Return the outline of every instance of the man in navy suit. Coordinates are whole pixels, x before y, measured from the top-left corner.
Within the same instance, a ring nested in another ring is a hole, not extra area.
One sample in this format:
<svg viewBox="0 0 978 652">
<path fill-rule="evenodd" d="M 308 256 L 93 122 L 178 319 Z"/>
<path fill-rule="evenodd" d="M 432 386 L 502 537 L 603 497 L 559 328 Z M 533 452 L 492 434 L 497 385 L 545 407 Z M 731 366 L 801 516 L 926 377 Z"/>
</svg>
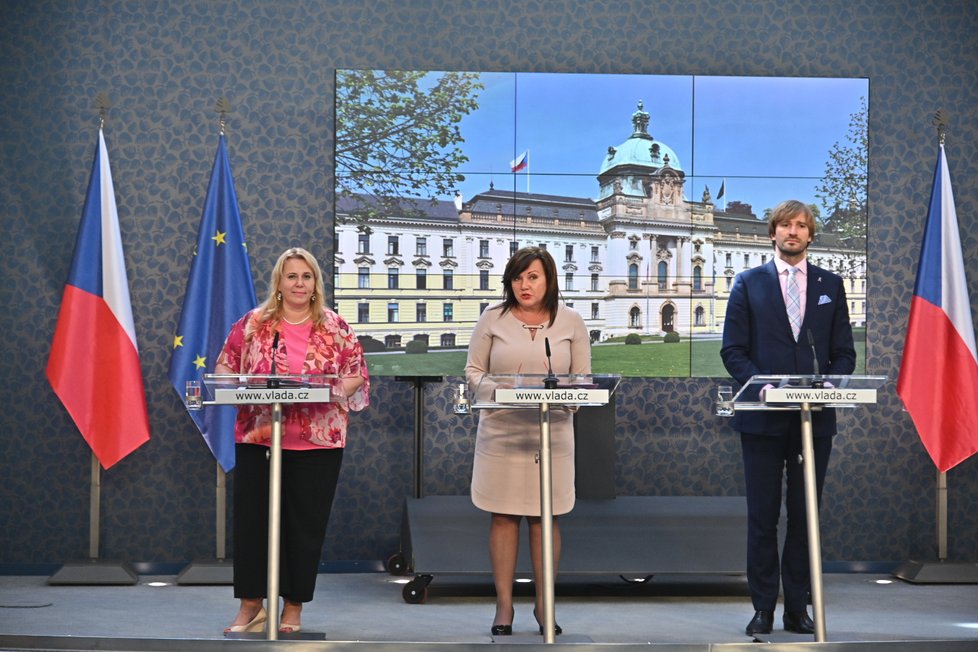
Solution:
<svg viewBox="0 0 978 652">
<path fill-rule="evenodd" d="M 737 275 L 726 308 L 721 356 L 728 372 L 741 385 L 754 375 L 814 374 L 814 354 L 821 374 L 846 375 L 854 372 L 856 355 L 842 278 L 806 262 L 807 248 L 812 243 L 817 225 L 810 208 L 797 200 L 779 203 L 768 218 L 768 231 L 776 253 L 772 261 Z M 771 633 L 780 584 L 784 592 L 784 630 L 812 634 L 815 626 L 807 612 L 810 583 L 801 444 L 800 416 L 794 411 L 745 411 L 736 413 L 731 423 L 741 434 L 748 511 L 747 578 L 755 614 L 745 630 L 748 635 Z M 835 410 L 826 409 L 813 413 L 814 459 L 819 502 L 836 428 Z M 785 475 L 787 526 L 779 565 L 778 528 Z"/>
</svg>

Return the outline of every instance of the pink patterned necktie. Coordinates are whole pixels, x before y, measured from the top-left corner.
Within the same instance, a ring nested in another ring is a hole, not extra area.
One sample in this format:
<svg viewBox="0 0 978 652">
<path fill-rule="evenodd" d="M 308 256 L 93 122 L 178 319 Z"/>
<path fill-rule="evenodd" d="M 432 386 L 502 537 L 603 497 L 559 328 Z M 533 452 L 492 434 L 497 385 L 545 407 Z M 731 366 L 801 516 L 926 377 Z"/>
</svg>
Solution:
<svg viewBox="0 0 978 652">
<path fill-rule="evenodd" d="M 800 299 L 800 291 L 796 277 L 798 269 L 791 266 L 788 270 L 788 276 L 786 288 L 786 301 L 787 313 L 795 341 L 797 341 L 800 333 L 801 320 Z"/>
</svg>

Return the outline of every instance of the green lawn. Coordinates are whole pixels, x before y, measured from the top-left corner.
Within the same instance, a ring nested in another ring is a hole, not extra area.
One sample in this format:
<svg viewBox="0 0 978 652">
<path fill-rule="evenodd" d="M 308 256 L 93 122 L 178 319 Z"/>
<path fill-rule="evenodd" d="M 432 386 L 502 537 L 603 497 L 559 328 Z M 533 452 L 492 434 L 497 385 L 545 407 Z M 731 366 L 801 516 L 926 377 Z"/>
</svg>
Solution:
<svg viewBox="0 0 978 652">
<path fill-rule="evenodd" d="M 679 343 L 667 344 L 659 342 L 645 342 L 640 345 L 608 344 L 597 344 L 592 347 L 592 369 L 594 373 L 611 373 L 629 377 L 727 377 L 719 356 L 720 340 L 695 341 L 691 344 L 687 339 Z M 423 354 L 406 354 L 402 352 L 378 353 L 367 354 L 368 365 L 371 375 L 436 376 L 462 376 L 467 353 L 463 350 L 434 351 Z M 865 373 L 865 341 L 856 341 L 857 373 Z"/>
</svg>

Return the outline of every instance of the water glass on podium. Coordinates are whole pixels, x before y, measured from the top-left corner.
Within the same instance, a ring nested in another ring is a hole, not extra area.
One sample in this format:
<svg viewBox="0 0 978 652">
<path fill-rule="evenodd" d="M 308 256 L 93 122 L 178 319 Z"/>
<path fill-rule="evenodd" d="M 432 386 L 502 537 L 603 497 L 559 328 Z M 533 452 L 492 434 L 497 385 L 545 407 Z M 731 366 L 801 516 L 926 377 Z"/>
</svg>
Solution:
<svg viewBox="0 0 978 652">
<path fill-rule="evenodd" d="M 185 403 L 188 410 L 200 410 L 203 406 L 203 400 L 200 380 L 186 380 Z"/>
<path fill-rule="evenodd" d="M 729 385 L 720 385 L 717 389 L 716 405 L 715 412 L 717 416 L 726 417 L 734 416 L 733 399 L 733 387 Z"/>
</svg>

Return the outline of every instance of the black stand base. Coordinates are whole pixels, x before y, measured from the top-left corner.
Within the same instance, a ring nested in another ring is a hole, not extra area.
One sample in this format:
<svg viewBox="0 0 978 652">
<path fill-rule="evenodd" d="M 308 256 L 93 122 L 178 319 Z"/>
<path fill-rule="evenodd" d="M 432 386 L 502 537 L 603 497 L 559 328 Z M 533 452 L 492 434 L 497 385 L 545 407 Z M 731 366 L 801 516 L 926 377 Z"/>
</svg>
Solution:
<svg viewBox="0 0 978 652">
<path fill-rule="evenodd" d="M 925 584 L 978 584 L 978 563 L 956 562 L 942 562 L 938 561 L 926 562 L 920 562 L 911 560 L 903 563 L 893 571 L 892 575 L 907 582 Z"/>
<path fill-rule="evenodd" d="M 133 585 L 137 583 L 138 576 L 128 563 L 122 562 L 103 561 L 95 559 L 81 561 L 67 562 L 47 580 L 47 584 L 52 585 Z"/>
<path fill-rule="evenodd" d="M 278 633 L 277 641 L 322 641 L 326 639 L 326 634 L 323 632 L 300 630 L 299 632 L 291 633 Z M 228 639 L 247 640 L 267 640 L 267 636 L 265 632 L 240 632 L 236 633 L 229 633 L 224 637 Z"/>
<path fill-rule="evenodd" d="M 182 570 L 178 575 L 176 581 L 177 585 L 233 585 L 233 563 L 228 560 L 208 560 L 206 561 L 194 561 Z"/>
</svg>

